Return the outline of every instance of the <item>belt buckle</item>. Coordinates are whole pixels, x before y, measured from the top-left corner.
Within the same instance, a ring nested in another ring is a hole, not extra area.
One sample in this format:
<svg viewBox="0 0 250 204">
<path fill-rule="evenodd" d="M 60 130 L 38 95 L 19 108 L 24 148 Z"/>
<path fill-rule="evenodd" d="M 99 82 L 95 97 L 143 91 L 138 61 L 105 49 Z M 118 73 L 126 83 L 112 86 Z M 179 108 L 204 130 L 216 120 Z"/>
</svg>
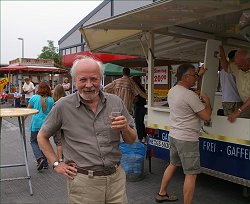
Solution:
<svg viewBox="0 0 250 204">
<path fill-rule="evenodd" d="M 94 171 L 90 170 L 88 170 L 88 176 L 89 178 L 93 178 L 94 176 Z"/>
</svg>

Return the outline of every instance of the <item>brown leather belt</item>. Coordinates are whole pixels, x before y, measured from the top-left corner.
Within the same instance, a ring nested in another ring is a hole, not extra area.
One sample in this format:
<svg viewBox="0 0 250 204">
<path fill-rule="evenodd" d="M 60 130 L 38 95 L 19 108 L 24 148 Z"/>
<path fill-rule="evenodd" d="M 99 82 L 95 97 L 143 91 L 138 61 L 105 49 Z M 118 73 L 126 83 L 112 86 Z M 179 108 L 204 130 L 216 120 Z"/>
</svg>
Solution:
<svg viewBox="0 0 250 204">
<path fill-rule="evenodd" d="M 118 166 L 119 168 L 120 163 L 120 162 L 115 165 L 116 166 L 110 167 L 108 167 L 103 170 L 97 171 L 93 171 L 84 169 L 80 167 L 75 167 L 77 168 L 77 172 L 83 174 L 91 176 L 108 176 L 114 174 L 117 170 Z"/>
</svg>

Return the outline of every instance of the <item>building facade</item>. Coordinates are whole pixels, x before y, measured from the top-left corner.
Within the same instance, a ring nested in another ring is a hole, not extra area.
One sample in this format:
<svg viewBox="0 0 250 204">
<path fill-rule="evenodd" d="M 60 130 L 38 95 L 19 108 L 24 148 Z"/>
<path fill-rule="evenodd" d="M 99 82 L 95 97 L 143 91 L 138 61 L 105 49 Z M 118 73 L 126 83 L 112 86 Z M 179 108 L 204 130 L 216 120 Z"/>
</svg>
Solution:
<svg viewBox="0 0 250 204">
<path fill-rule="evenodd" d="M 130 0 L 105 0 L 91 12 L 77 24 L 67 33 L 58 41 L 59 47 L 59 52 L 61 56 L 64 56 L 81 52 L 89 50 L 79 30 L 80 26 L 85 26 L 99 21 L 105 19 L 109 18 L 134 9 L 145 6 L 154 2 L 156 0 L 138 0 L 134 1 Z"/>
</svg>

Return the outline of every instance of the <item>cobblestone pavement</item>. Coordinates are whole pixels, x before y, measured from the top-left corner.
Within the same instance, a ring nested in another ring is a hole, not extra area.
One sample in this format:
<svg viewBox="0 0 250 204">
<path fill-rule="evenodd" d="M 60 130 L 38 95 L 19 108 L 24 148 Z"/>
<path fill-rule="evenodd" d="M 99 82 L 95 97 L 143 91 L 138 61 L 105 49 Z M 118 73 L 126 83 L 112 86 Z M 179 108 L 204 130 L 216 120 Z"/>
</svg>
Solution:
<svg viewBox="0 0 250 204">
<path fill-rule="evenodd" d="M 67 198 L 66 179 L 62 176 L 53 171 L 51 167 L 47 170 L 43 170 L 40 174 L 36 169 L 36 164 L 29 141 L 29 136 L 30 134 L 28 129 L 30 119 L 27 117 L 26 124 L 26 130 L 28 154 L 28 160 L 34 196 L 30 196 L 29 191 L 28 180 L 23 180 L 7 181 L 1 182 L 1 198 L 0 203 L 46 203 L 50 204 L 55 203 L 67 203 Z M 195 195 L 193 203 L 196 204 L 250 204 L 250 199 L 242 196 L 243 187 L 242 186 L 235 184 L 203 174 L 200 174 L 198 178 Z M 162 175 L 167 164 L 165 161 L 153 158 L 152 161 L 152 174 L 148 174 L 148 161 L 145 159 L 145 176 L 143 180 L 136 182 L 127 182 L 127 189 L 128 199 L 130 204 L 148 204 L 155 203 L 154 198 L 159 189 Z M 19 163 L 24 161 L 18 127 L 16 118 L 4 118 L 2 125 L 1 146 L 1 164 Z M 180 168 L 176 173 L 172 181 L 168 193 L 177 195 L 180 199 L 173 203 L 178 204 L 183 203 L 182 186 L 184 177 Z M 13 167 L 1 169 L 1 178 L 8 178 L 12 177 L 25 176 L 25 167 Z"/>
</svg>

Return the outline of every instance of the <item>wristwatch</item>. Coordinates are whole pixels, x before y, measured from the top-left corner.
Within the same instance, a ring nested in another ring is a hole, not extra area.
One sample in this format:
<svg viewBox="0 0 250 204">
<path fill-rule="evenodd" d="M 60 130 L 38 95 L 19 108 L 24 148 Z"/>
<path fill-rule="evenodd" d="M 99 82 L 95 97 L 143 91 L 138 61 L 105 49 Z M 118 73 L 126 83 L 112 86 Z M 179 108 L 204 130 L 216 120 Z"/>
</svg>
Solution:
<svg viewBox="0 0 250 204">
<path fill-rule="evenodd" d="M 52 168 L 53 166 L 53 169 L 58 166 L 60 162 L 58 161 L 56 161 L 54 162 Z"/>
</svg>

